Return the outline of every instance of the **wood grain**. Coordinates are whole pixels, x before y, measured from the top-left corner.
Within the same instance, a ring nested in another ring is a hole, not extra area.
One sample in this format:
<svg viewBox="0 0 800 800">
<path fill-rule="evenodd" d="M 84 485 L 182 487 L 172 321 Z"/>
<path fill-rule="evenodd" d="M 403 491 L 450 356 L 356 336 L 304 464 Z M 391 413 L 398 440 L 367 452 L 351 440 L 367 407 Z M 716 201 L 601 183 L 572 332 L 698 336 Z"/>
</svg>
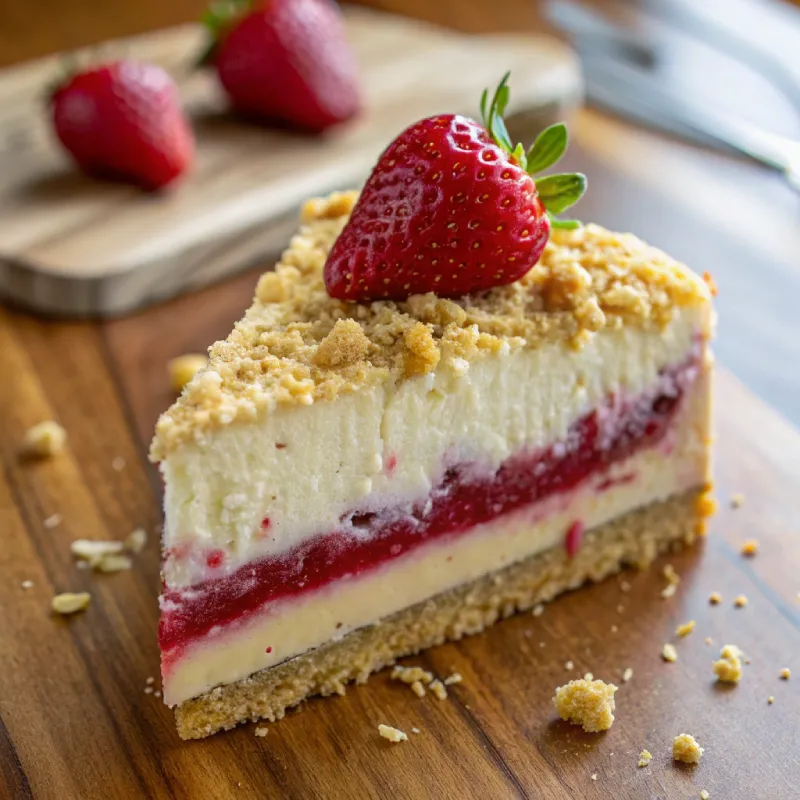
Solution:
<svg viewBox="0 0 800 800">
<path fill-rule="evenodd" d="M 0 77 L 0 171 L 6 176 L 0 187 L 0 290 L 8 298 L 35 309 L 58 314 L 118 314 L 215 281 L 279 252 L 295 224 L 297 209 L 306 197 L 360 183 L 390 139 L 414 120 L 443 111 L 475 113 L 482 88 L 496 83 L 505 68 L 514 71 L 514 108 L 517 133 L 526 140 L 578 103 L 581 83 L 577 61 L 569 48 L 551 37 L 515 34 L 469 38 L 435 26 L 361 9 L 350 9 L 345 20 L 364 80 L 365 109 L 358 119 L 321 137 L 301 136 L 241 122 L 226 113 L 222 93 L 211 73 L 190 68 L 205 36 L 198 26 L 188 26 L 109 45 L 109 49 L 163 64 L 175 76 L 196 133 L 197 153 L 192 171 L 176 189 L 159 195 L 81 177 L 52 140 L 38 95 L 57 67 L 53 59 L 20 67 Z"/>
</svg>

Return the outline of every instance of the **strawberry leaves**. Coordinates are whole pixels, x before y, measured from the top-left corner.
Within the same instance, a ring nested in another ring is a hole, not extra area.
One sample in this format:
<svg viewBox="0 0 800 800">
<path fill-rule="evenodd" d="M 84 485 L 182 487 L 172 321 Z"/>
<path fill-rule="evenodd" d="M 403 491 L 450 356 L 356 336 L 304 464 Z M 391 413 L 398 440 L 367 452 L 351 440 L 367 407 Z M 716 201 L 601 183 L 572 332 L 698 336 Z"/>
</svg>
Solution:
<svg viewBox="0 0 800 800">
<path fill-rule="evenodd" d="M 490 102 L 487 88 L 482 93 L 480 107 L 483 123 L 493 140 L 518 163 L 521 168 L 533 176 L 555 165 L 565 153 L 568 142 L 567 128 L 564 123 L 557 123 L 542 130 L 526 153 L 522 144 L 513 145 L 503 119 L 503 114 L 508 104 L 510 93 L 507 83 L 511 73 L 506 71 Z M 580 173 L 565 173 L 537 178 L 535 182 L 538 194 L 547 211 L 553 228 L 574 229 L 581 223 L 573 220 L 561 220 L 556 216 L 574 205 L 585 192 L 587 184 L 586 177 Z"/>
</svg>

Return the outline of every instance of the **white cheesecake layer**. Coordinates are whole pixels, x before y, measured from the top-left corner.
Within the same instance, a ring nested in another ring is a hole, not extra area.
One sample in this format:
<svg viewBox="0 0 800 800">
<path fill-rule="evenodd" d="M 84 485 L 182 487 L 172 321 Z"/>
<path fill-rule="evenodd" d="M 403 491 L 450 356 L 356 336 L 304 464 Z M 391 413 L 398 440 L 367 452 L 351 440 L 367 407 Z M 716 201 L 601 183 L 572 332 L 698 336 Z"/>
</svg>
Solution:
<svg viewBox="0 0 800 800">
<path fill-rule="evenodd" d="M 164 576 L 168 588 L 186 587 L 230 572 L 254 559 L 286 551 L 310 537 L 346 526 L 343 516 L 354 511 L 403 506 L 426 498 L 448 464 L 473 460 L 489 471 L 520 449 L 542 447 L 566 436 L 569 426 L 612 394 L 643 392 L 657 381 L 659 370 L 686 359 L 696 334 L 709 332 L 708 309 L 679 309 L 673 321 L 662 331 L 645 331 L 633 327 L 599 332 L 579 351 L 560 344 L 517 350 L 469 364 L 457 359 L 442 363 L 434 373 L 393 386 L 386 384 L 311 406 L 279 408 L 257 423 L 232 425 L 217 432 L 213 439 L 187 444 L 169 455 L 161 466 L 165 482 Z M 208 567 L 207 558 L 213 550 L 223 555 L 218 566 Z"/>
<path fill-rule="evenodd" d="M 607 472 L 597 475 L 571 493 L 554 496 L 527 508 L 498 518 L 463 535 L 427 545 L 356 578 L 343 579 L 306 596 L 271 604 L 246 621 L 211 633 L 182 652 L 179 657 L 164 666 L 164 701 L 173 706 L 221 684 L 231 683 L 370 624 L 446 590 L 553 547 L 564 547 L 565 533 L 576 520 L 590 529 L 636 508 L 703 484 L 708 478 L 708 440 L 711 384 L 706 370 L 688 392 L 667 436 L 656 447 L 636 453 Z"/>
</svg>

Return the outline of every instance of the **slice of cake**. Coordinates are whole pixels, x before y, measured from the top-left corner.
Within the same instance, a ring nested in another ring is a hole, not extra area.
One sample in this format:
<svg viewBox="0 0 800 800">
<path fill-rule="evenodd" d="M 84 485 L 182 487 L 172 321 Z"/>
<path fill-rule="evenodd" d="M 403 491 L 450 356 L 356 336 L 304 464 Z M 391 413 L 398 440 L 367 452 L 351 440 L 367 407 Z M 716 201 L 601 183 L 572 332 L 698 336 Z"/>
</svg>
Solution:
<svg viewBox="0 0 800 800">
<path fill-rule="evenodd" d="M 592 224 L 562 231 L 548 219 L 546 196 L 539 217 L 526 219 L 526 231 L 537 221 L 548 228 L 536 255 L 514 278 L 499 265 L 494 287 L 465 291 L 474 264 L 441 280 L 442 292 L 414 292 L 420 285 L 400 263 L 371 271 L 370 254 L 391 252 L 355 235 L 375 196 L 374 174 L 360 197 L 350 192 L 308 202 L 301 227 L 275 271 L 261 277 L 252 306 L 227 340 L 211 347 L 208 368 L 196 375 L 158 425 L 151 456 L 159 462 L 166 488 L 160 635 L 164 700 L 175 709 L 181 737 L 202 737 L 252 718 L 280 719 L 286 709 L 315 694 L 342 693 L 345 685 L 423 648 L 480 631 L 501 618 L 631 565 L 645 565 L 674 543 L 691 542 L 708 511 L 712 305 L 708 285 L 691 271 L 630 235 L 616 235 Z M 342 264 L 343 242 L 354 258 L 344 291 L 330 268 Z M 413 193 L 408 187 L 387 200 L 383 173 L 380 200 L 396 213 Z M 419 234 L 416 250 L 431 264 L 430 240 Z M 450 206 L 445 219 L 471 230 Z M 474 217 L 496 233 L 496 216 Z M 381 299 L 368 299 L 375 285 L 389 287 Z M 409 290 L 398 293 L 398 271 Z"/>
</svg>

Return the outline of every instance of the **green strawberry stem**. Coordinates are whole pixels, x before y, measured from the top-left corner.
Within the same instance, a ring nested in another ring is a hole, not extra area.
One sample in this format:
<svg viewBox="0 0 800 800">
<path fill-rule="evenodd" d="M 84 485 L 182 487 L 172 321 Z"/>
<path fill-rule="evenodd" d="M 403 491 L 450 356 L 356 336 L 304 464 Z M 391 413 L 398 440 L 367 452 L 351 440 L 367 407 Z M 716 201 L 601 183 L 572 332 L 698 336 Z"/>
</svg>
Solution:
<svg viewBox="0 0 800 800">
<path fill-rule="evenodd" d="M 518 163 L 520 167 L 533 176 L 557 163 L 566 151 L 568 140 L 567 128 L 564 123 L 557 123 L 548 127 L 538 135 L 527 152 L 521 143 L 513 145 L 502 116 L 508 104 L 510 94 L 508 82 L 511 73 L 506 71 L 489 103 L 488 89 L 484 89 L 480 102 L 482 121 L 493 140 Z M 575 204 L 585 192 L 587 184 L 585 175 L 578 173 L 565 173 L 540 177 L 535 179 L 537 191 L 550 219 L 553 228 L 574 229 L 581 224 L 575 220 L 563 220 L 556 216 Z"/>
<path fill-rule="evenodd" d="M 221 38 L 237 19 L 244 15 L 252 6 L 251 0 L 218 0 L 209 5 L 201 16 L 200 21 L 210 35 L 203 51 L 196 62 L 197 66 L 207 66 L 212 64 Z"/>
</svg>

